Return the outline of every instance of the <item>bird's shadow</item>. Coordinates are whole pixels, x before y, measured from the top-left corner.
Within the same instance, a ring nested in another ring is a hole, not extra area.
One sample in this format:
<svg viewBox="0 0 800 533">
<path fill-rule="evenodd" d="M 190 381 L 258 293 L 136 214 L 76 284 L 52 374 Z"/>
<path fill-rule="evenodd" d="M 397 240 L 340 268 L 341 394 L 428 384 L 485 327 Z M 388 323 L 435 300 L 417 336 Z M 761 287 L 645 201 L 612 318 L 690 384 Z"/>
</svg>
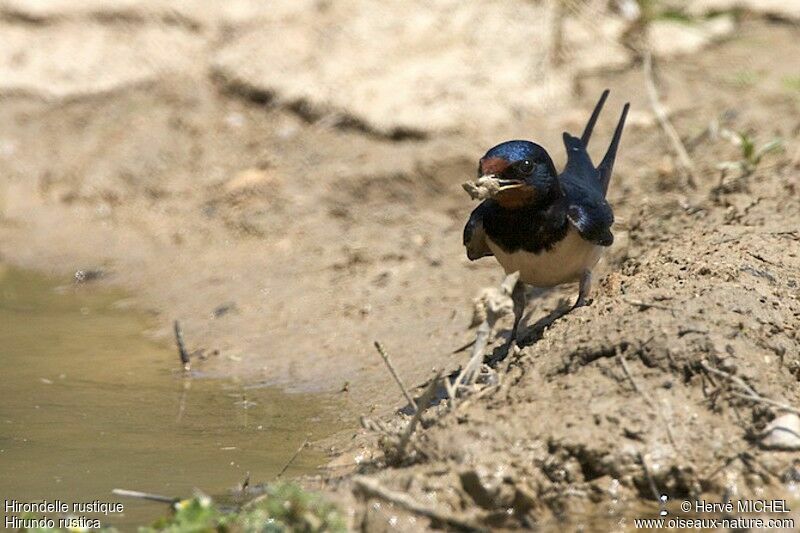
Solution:
<svg viewBox="0 0 800 533">
<path fill-rule="evenodd" d="M 567 300 L 561 300 L 555 309 L 541 318 L 518 337 L 516 344 L 519 348 L 530 346 L 541 340 L 546 330 L 559 319 L 569 314 L 575 308 L 569 304 Z M 510 329 L 501 333 L 508 336 L 507 341 L 494 349 L 487 361 L 488 366 L 494 367 L 508 357 L 513 343 L 511 336 L 511 330 Z"/>
</svg>

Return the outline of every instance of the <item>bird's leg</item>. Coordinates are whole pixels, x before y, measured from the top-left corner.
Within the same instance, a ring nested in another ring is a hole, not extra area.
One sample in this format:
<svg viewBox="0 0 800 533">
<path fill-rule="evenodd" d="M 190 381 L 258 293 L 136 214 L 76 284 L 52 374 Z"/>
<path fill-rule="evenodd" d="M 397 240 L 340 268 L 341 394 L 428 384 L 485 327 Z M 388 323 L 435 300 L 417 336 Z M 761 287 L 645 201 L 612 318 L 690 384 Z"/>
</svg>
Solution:
<svg viewBox="0 0 800 533">
<path fill-rule="evenodd" d="M 526 295 L 525 284 L 521 281 L 518 280 L 514 286 L 511 297 L 513 302 L 514 322 L 509 341 L 514 343 L 517 339 L 519 327 L 523 317 L 526 305 Z"/>
<path fill-rule="evenodd" d="M 579 295 L 577 300 L 572 309 L 588 305 L 591 303 L 589 296 L 591 292 L 592 276 L 591 271 L 587 270 L 581 276 L 579 287 Z"/>
</svg>

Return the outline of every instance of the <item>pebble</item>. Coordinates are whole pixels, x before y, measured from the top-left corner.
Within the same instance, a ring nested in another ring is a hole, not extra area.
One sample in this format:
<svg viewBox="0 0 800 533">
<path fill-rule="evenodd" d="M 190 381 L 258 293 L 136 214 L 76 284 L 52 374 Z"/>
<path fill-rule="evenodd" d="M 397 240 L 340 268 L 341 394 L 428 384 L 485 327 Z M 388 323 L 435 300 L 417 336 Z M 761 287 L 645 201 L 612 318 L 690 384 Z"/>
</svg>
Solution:
<svg viewBox="0 0 800 533">
<path fill-rule="evenodd" d="M 790 413 L 778 417 L 768 424 L 763 433 L 760 443 L 762 447 L 766 449 L 785 450 L 789 451 L 796 450 L 800 450 L 800 416 L 794 413 Z"/>
</svg>

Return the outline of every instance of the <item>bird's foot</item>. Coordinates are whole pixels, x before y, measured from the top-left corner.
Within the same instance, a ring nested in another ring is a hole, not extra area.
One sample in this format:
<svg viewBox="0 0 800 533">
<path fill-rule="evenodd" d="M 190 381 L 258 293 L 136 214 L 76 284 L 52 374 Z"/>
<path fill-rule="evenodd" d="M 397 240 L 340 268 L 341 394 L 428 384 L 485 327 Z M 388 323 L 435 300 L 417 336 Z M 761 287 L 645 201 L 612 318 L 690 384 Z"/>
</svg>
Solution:
<svg viewBox="0 0 800 533">
<path fill-rule="evenodd" d="M 521 347 L 523 344 L 525 338 L 524 334 L 519 334 L 518 332 L 512 331 L 505 345 L 507 349 L 508 353 L 512 353 L 516 347 Z"/>
<path fill-rule="evenodd" d="M 581 296 L 580 295 L 574 305 L 570 308 L 570 311 L 574 310 L 578 308 L 591 305 L 593 303 L 593 299 L 591 298 L 586 298 Z"/>
<path fill-rule="evenodd" d="M 589 296 L 591 292 L 591 286 L 592 278 L 591 271 L 585 271 L 582 275 L 580 280 L 579 293 L 577 300 L 570 310 L 571 311 L 580 307 L 587 306 L 591 304 L 593 300 Z"/>
</svg>

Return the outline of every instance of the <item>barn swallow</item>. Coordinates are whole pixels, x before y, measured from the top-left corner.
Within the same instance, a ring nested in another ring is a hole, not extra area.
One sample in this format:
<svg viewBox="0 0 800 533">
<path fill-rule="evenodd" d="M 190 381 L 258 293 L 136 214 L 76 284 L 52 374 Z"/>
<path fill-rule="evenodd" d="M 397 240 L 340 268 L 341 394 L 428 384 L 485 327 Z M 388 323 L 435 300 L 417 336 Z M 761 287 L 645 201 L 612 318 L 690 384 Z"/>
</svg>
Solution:
<svg viewBox="0 0 800 533">
<path fill-rule="evenodd" d="M 593 270 L 605 249 L 613 243 L 612 225 L 615 217 L 606 196 L 629 105 L 625 104 L 607 152 L 598 166 L 594 167 L 587 148 L 593 129 L 609 93 L 606 89 L 596 104 L 580 139 L 564 131 L 563 138 L 567 153 L 567 163 L 560 175 L 544 147 L 530 141 L 516 140 L 504 142 L 490 149 L 480 160 L 477 177 L 494 180 L 495 187 L 490 196 L 473 211 L 464 229 L 463 240 L 470 261 L 493 255 L 508 275 L 519 271 L 520 277 L 512 293 L 515 317 L 511 340 L 515 340 L 525 306 L 525 284 L 537 287 L 552 287 L 565 283 L 579 281 L 579 295 L 572 309 L 588 304 Z"/>
</svg>

